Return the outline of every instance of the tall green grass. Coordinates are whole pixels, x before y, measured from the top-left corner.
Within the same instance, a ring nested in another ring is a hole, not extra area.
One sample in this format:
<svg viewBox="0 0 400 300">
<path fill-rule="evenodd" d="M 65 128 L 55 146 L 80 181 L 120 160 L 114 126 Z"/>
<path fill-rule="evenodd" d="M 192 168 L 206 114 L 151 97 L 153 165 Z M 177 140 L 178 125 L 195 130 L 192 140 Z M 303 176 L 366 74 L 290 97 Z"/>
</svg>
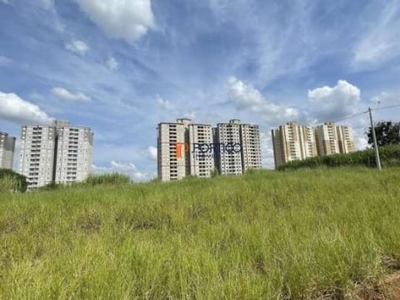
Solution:
<svg viewBox="0 0 400 300">
<path fill-rule="evenodd" d="M 365 168 L 352 169 L 323 169 L 288 172 L 256 172 L 240 177 L 218 177 L 207 180 L 196 179 L 171 183 L 128 184 L 115 186 L 80 187 L 36 193 L 0 195 L 0 298 L 7 299 L 313 299 L 325 297 L 334 299 L 351 298 L 355 285 L 392 271 L 400 263 L 400 200 L 399 169 L 392 168 L 381 172 Z"/>
</svg>

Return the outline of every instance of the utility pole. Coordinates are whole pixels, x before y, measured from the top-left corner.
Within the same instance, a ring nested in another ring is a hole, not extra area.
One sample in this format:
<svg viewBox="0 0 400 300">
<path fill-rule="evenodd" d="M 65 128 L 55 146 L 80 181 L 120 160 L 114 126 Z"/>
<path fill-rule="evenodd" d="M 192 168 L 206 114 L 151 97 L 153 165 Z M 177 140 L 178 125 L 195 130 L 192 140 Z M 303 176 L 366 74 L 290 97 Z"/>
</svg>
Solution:
<svg viewBox="0 0 400 300">
<path fill-rule="evenodd" d="M 381 165 L 379 151 L 377 142 L 376 137 L 375 129 L 372 116 L 371 108 L 368 108 L 369 115 L 371 124 L 371 131 L 373 139 L 374 147 L 375 150 L 376 164 L 379 170 L 381 170 Z"/>
</svg>

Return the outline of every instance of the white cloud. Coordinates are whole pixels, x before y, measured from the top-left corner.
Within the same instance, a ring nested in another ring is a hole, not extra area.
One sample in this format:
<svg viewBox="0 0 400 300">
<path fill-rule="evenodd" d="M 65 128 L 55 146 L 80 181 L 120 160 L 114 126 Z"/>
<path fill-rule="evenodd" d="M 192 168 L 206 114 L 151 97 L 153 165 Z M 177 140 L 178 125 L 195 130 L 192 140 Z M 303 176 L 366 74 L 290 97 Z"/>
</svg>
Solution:
<svg viewBox="0 0 400 300">
<path fill-rule="evenodd" d="M 194 111 L 189 111 L 182 114 L 184 115 L 181 115 L 185 118 L 191 119 L 192 120 L 196 118 L 196 112 Z"/>
<path fill-rule="evenodd" d="M 109 37 L 125 39 L 131 41 L 138 39 L 148 31 L 148 29 L 154 27 L 154 18 L 151 7 L 151 0 L 137 0 L 133 1 L 119 0 L 108 1 L 100 0 L 76 0 L 82 11 L 84 11 L 92 21 L 100 27 Z"/>
<path fill-rule="evenodd" d="M 107 65 L 110 70 L 114 71 L 118 70 L 119 66 L 119 64 L 117 60 L 113 57 L 110 57 L 107 61 Z"/>
<path fill-rule="evenodd" d="M 132 163 L 120 162 L 115 161 L 111 161 L 108 167 L 92 165 L 93 172 L 96 174 L 113 173 L 120 173 L 124 174 L 129 175 L 131 179 L 141 181 L 147 180 L 151 179 L 151 178 L 150 174 L 143 173 L 137 170 L 136 166 Z"/>
<path fill-rule="evenodd" d="M 148 155 L 151 160 L 156 161 L 157 161 L 157 148 L 152 146 L 148 147 Z"/>
<path fill-rule="evenodd" d="M 270 132 L 266 133 L 266 132 L 261 130 L 260 132 L 261 152 L 262 157 L 263 167 L 269 169 L 273 169 L 275 168 L 274 161 L 274 155 L 272 145 L 272 140 Z"/>
<path fill-rule="evenodd" d="M 395 105 L 399 104 L 399 99 L 400 93 L 392 92 L 381 92 L 380 94 L 375 96 L 371 98 L 371 102 L 377 104 L 379 108 L 379 106 L 388 106 Z"/>
<path fill-rule="evenodd" d="M 312 112 L 315 118 L 320 122 L 333 121 L 337 121 L 342 118 L 356 113 L 360 112 L 361 93 L 359 88 L 351 84 L 344 80 L 339 80 L 336 86 L 334 87 L 325 86 L 308 91 L 309 102 L 312 107 Z"/>
<path fill-rule="evenodd" d="M 393 90 L 390 92 L 382 92 L 376 96 L 372 97 L 370 105 L 372 109 L 378 109 L 373 111 L 373 118 L 375 122 L 380 121 L 389 121 L 400 122 L 399 110 L 400 112 L 400 107 L 395 107 L 400 105 L 400 91 Z M 381 109 L 386 107 L 390 107 L 386 109 Z"/>
<path fill-rule="evenodd" d="M 52 0 L 35 0 L 35 4 L 39 6 L 41 8 L 47 10 L 53 9 L 54 7 L 54 1 Z"/>
<path fill-rule="evenodd" d="M 91 100 L 91 98 L 82 93 L 78 92 L 79 93 L 73 93 L 63 88 L 59 87 L 54 87 L 51 91 L 54 95 L 60 98 L 65 100 L 76 101 L 82 101 L 86 102 Z"/>
<path fill-rule="evenodd" d="M 9 0 L 1 0 L 0 2 L 4 4 L 11 4 L 11 1 Z"/>
<path fill-rule="evenodd" d="M 295 121 L 302 117 L 302 114 L 297 109 L 290 107 L 273 103 L 264 98 L 258 90 L 251 86 L 246 84 L 235 77 L 229 77 L 229 96 L 236 105 L 239 110 L 250 110 L 254 113 L 260 114 L 265 121 L 270 125 L 276 125 L 281 123 L 285 123 L 289 121 Z"/>
<path fill-rule="evenodd" d="M 164 111 L 169 113 L 170 114 L 172 113 L 175 117 L 182 118 L 188 118 L 193 120 L 196 116 L 196 111 L 192 109 L 185 106 L 176 107 L 171 101 L 162 98 L 158 95 L 157 94 L 156 101 L 158 106 Z"/>
<path fill-rule="evenodd" d="M 4 56 L 1 56 L 0 54 L 0 66 L 8 66 L 12 64 L 13 62 L 12 60 Z"/>
<path fill-rule="evenodd" d="M 169 100 L 162 99 L 158 94 L 156 100 L 158 105 L 164 110 L 171 111 L 175 110 L 174 106 L 173 106 Z"/>
<path fill-rule="evenodd" d="M 89 48 L 85 42 L 77 40 L 74 40 L 67 44 L 65 44 L 65 48 L 70 51 L 74 53 L 78 54 L 84 57 L 89 50 Z"/>
<path fill-rule="evenodd" d="M 46 124 L 51 123 L 52 119 L 43 111 L 36 105 L 22 99 L 15 94 L 11 93 L 8 94 L 0 92 L 0 117 L 10 121 L 15 122 L 19 124 L 31 123 L 35 123 Z"/>
<path fill-rule="evenodd" d="M 400 44 L 397 39 L 400 35 L 400 4 L 398 0 L 394 0 L 392 1 L 387 1 L 382 12 L 377 14 L 376 22 L 371 23 L 366 35 L 364 35 L 354 48 L 353 53 L 353 59 L 352 66 L 356 69 L 368 69 L 375 68 L 384 63 L 389 61 L 394 58 L 399 56 L 400 50 Z"/>
</svg>

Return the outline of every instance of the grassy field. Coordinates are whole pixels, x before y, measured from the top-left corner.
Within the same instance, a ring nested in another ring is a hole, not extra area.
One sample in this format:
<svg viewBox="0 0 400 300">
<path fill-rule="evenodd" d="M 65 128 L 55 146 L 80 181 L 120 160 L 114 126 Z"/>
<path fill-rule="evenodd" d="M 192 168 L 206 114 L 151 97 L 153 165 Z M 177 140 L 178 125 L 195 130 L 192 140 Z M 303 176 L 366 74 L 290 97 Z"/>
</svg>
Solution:
<svg viewBox="0 0 400 300">
<path fill-rule="evenodd" d="M 241 177 L 219 177 L 207 180 L 192 179 L 173 183 L 126 184 L 110 187 L 77 188 L 21 194 L 0 194 L 0 299 L 318 299 L 350 299 L 357 285 L 391 272 L 400 266 L 400 168 L 394 168 L 381 171 L 361 168 L 350 169 L 322 169 L 287 172 L 258 172 Z"/>
</svg>

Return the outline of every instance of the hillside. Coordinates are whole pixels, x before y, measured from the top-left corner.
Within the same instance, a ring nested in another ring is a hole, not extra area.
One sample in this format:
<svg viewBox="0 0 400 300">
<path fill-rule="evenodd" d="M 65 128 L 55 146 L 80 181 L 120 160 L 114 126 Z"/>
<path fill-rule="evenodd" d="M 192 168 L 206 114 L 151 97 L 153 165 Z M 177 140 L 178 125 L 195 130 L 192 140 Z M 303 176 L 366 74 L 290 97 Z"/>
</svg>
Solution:
<svg viewBox="0 0 400 300">
<path fill-rule="evenodd" d="M 368 298 L 376 284 L 400 268 L 400 173 L 398 167 L 380 171 L 364 168 L 338 168 L 281 172 L 265 171 L 252 173 L 242 177 L 219 177 L 207 180 L 191 179 L 173 183 L 124 184 L 111 187 L 76 188 L 20 194 L 0 194 L 0 299 L 341 299 Z"/>
</svg>

